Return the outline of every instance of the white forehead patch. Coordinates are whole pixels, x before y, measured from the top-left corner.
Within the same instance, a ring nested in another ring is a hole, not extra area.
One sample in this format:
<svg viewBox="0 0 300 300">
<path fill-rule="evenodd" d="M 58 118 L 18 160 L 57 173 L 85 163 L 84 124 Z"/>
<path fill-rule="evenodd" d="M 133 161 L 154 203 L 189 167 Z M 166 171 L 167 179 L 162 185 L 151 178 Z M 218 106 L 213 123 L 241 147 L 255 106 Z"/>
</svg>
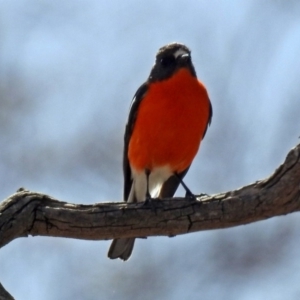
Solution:
<svg viewBox="0 0 300 300">
<path fill-rule="evenodd" d="M 174 54 L 174 57 L 177 58 L 182 55 L 186 54 L 189 55 L 189 52 L 186 51 L 182 49 L 177 50 Z"/>
</svg>

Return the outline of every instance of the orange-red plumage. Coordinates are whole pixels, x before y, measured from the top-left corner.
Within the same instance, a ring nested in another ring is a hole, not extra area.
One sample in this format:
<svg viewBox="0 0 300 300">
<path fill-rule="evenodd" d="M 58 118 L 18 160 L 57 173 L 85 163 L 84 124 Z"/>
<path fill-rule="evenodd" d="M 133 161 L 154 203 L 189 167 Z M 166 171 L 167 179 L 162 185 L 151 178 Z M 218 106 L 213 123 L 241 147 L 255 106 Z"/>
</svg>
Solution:
<svg viewBox="0 0 300 300">
<path fill-rule="evenodd" d="M 180 172 L 189 167 L 198 150 L 201 140 L 206 129 L 210 114 L 210 102 L 204 85 L 185 68 L 179 70 L 169 79 L 151 84 L 144 98 L 139 107 L 137 117 L 130 141 L 129 146 L 128 156 L 131 166 L 137 170 L 152 169 L 159 166 L 169 165 L 172 171 L 176 172 Z"/>
</svg>

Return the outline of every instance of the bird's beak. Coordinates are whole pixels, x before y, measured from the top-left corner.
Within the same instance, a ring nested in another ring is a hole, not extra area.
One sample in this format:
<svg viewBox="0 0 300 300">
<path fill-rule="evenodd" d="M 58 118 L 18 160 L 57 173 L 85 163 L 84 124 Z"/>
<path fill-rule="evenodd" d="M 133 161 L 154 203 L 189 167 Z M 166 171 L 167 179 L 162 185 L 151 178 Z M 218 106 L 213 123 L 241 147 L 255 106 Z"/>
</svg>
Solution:
<svg viewBox="0 0 300 300">
<path fill-rule="evenodd" d="M 189 62 L 190 62 L 190 54 L 186 53 L 183 54 L 178 57 L 178 59 L 180 62 L 180 64 L 185 64 Z"/>
</svg>

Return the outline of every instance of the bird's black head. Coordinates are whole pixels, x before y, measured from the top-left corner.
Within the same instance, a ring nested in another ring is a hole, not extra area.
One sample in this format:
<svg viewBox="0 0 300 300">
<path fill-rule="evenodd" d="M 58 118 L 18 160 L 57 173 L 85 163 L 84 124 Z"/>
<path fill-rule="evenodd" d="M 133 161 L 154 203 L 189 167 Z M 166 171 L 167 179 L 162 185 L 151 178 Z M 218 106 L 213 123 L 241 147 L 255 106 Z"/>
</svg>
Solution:
<svg viewBox="0 0 300 300">
<path fill-rule="evenodd" d="M 192 75 L 196 77 L 196 73 L 191 60 L 191 51 L 185 45 L 177 43 L 171 43 L 159 49 L 158 54 L 157 52 L 155 64 L 152 69 L 148 80 L 151 82 L 168 79 L 176 72 L 181 68 L 186 68 L 190 71 Z"/>
</svg>

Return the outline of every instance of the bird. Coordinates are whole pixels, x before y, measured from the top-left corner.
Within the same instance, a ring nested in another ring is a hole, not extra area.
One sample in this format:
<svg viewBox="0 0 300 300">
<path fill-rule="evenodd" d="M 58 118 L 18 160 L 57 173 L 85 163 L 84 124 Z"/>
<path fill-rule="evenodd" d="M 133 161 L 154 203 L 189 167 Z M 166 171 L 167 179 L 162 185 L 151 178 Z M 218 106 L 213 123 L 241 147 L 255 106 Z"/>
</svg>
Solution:
<svg viewBox="0 0 300 300">
<path fill-rule="evenodd" d="M 139 87 L 132 100 L 124 137 L 123 167 L 124 183 L 124 201 L 131 202 L 147 202 L 154 198 L 172 198 L 181 183 L 186 192 L 186 197 L 197 200 L 182 180 L 188 171 L 211 122 L 213 111 L 209 96 L 205 86 L 197 77 L 191 58 L 191 51 L 186 45 L 176 42 L 165 45 L 158 50 L 154 65 L 147 80 Z M 125 261 L 131 256 L 134 245 L 135 238 L 118 238 L 113 240 L 108 252 L 108 258 L 113 259 L 119 258 Z"/>
</svg>

